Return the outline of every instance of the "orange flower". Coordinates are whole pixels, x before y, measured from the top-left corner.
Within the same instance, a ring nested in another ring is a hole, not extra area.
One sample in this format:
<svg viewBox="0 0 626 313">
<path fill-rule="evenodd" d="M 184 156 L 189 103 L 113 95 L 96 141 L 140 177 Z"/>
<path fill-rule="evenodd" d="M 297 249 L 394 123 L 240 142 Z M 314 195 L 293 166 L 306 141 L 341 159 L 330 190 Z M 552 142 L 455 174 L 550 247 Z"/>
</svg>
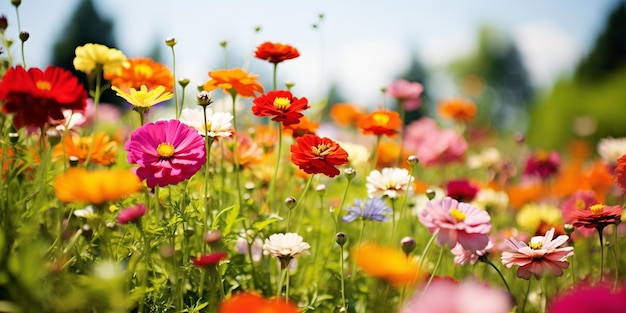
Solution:
<svg viewBox="0 0 626 313">
<path fill-rule="evenodd" d="M 352 126 L 357 124 L 358 120 L 361 116 L 365 114 L 360 108 L 353 104 L 349 103 L 336 103 L 331 107 L 330 111 L 330 115 L 332 119 L 337 125 L 342 126 Z"/>
<path fill-rule="evenodd" d="M 600 160 L 593 162 L 589 168 L 583 166 L 580 161 L 574 161 L 566 164 L 562 168 L 561 172 L 555 181 L 554 186 L 554 195 L 561 197 L 567 197 L 580 190 L 589 190 L 594 192 L 596 197 L 600 202 L 604 202 L 607 192 L 612 188 L 614 181 L 613 175 L 609 172 L 608 167 L 603 161 Z"/>
<path fill-rule="evenodd" d="M 367 243 L 358 248 L 354 248 L 352 252 L 355 256 L 357 265 L 362 268 L 365 273 L 371 276 L 383 279 L 396 287 L 409 286 L 415 286 L 423 276 L 419 268 L 418 263 L 415 259 L 409 258 L 400 250 L 390 247 L 382 247 L 376 244 L 371 244 Z"/>
<path fill-rule="evenodd" d="M 253 129 L 254 131 L 252 136 L 255 142 L 262 146 L 264 151 L 267 152 L 271 151 L 278 140 L 278 133 L 275 128 L 271 127 L 268 125 L 256 125 Z"/>
<path fill-rule="evenodd" d="M 235 137 L 237 141 L 237 159 L 240 166 L 244 167 L 252 164 L 256 164 L 262 161 L 263 155 L 263 148 L 253 141 L 249 135 L 240 131 Z M 224 159 L 230 162 L 234 162 L 232 145 L 235 144 L 235 140 L 231 140 L 225 143 L 229 148 L 225 150 Z"/>
<path fill-rule="evenodd" d="M 134 58 L 132 59 L 126 59 L 121 68 L 114 72 L 110 73 L 105 73 L 104 78 L 111 81 L 111 85 L 123 90 L 128 90 L 132 88 L 139 90 L 142 85 L 146 85 L 149 90 L 156 88 L 158 86 L 162 86 L 171 93 L 173 85 L 173 76 L 168 68 L 163 64 L 155 61 L 149 58 Z"/>
<path fill-rule="evenodd" d="M 509 202 L 511 206 L 518 209 L 528 203 L 538 201 L 543 195 L 543 187 L 539 184 L 529 184 L 525 185 L 517 185 L 509 187 L 507 191 L 507 194 L 509 198 Z"/>
<path fill-rule="evenodd" d="M 329 177 L 333 177 L 341 173 L 335 166 L 345 165 L 349 163 L 348 158 L 348 153 L 334 141 L 328 138 L 319 137 L 315 135 L 308 134 L 297 138 L 295 143 L 291 146 L 290 150 L 292 154 L 291 159 L 292 163 L 308 174 L 316 174 L 321 173 Z"/>
<path fill-rule="evenodd" d="M 321 126 L 317 123 L 310 120 L 305 116 L 300 118 L 299 123 L 286 126 L 283 128 L 284 132 L 293 137 L 293 138 L 297 138 L 306 134 L 315 134 L 316 130 Z"/>
<path fill-rule="evenodd" d="M 262 85 L 257 80 L 258 75 L 252 75 L 239 68 L 229 69 L 225 69 L 209 72 L 211 79 L 204 84 L 204 89 L 207 91 L 211 91 L 220 88 L 224 90 L 227 93 L 235 92 L 242 97 L 256 97 L 255 93 L 259 93 L 262 94 L 264 90 Z"/>
<path fill-rule="evenodd" d="M 79 158 L 79 163 L 83 163 L 86 161 L 91 145 L 93 145 L 89 163 L 108 166 L 116 162 L 117 143 L 111 140 L 109 136 L 103 132 L 101 132 L 95 135 L 95 140 L 93 135 L 84 137 L 74 136 L 67 136 L 64 140 L 63 145 L 58 145 L 54 148 L 53 155 L 58 158 L 63 158 L 63 148 L 65 148 L 65 154 L 66 158 L 75 157 Z"/>
<path fill-rule="evenodd" d="M 218 313 L 297 313 L 299 312 L 296 306 L 290 302 L 284 300 L 276 299 L 269 300 L 256 293 L 249 292 L 245 292 L 234 295 L 224 301 L 219 305 Z"/>
<path fill-rule="evenodd" d="M 77 202 L 95 204 L 101 204 L 110 201 L 116 201 L 139 191 L 141 185 L 138 177 L 132 172 L 128 170 L 104 170 L 88 171 L 83 168 L 70 168 L 68 171 L 56 177 L 54 181 L 55 192 L 58 199 L 63 202 Z"/>
<path fill-rule="evenodd" d="M 457 97 L 441 101 L 438 106 L 439 113 L 442 117 L 452 119 L 457 121 L 466 122 L 473 120 L 477 112 L 477 108 L 475 104 L 471 101 L 467 99 Z"/>
<path fill-rule="evenodd" d="M 403 123 L 397 112 L 383 109 L 383 110 L 374 111 L 367 115 L 361 116 L 358 121 L 358 126 L 362 131 L 364 135 L 371 134 L 378 136 L 386 135 L 389 137 L 393 137 L 398 134 L 399 130 Z"/>
<path fill-rule="evenodd" d="M 376 168 L 392 167 L 396 167 L 401 151 L 400 145 L 394 142 L 390 141 L 383 141 L 381 140 L 378 145 L 377 152 Z M 402 162 L 407 165 L 406 162 Z"/>
<path fill-rule="evenodd" d="M 258 46 L 255 52 L 255 57 L 269 62 L 275 64 L 291 59 L 299 57 L 300 55 L 299 51 L 295 48 L 287 44 L 275 43 L 269 42 L 265 42 Z"/>
</svg>

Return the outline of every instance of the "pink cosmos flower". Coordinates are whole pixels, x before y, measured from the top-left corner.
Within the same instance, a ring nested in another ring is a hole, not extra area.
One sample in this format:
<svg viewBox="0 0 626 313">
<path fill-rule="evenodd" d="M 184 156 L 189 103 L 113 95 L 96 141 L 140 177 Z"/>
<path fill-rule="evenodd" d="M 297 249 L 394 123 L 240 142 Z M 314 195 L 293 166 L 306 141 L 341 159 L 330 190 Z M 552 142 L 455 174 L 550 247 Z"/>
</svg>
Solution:
<svg viewBox="0 0 626 313">
<path fill-rule="evenodd" d="M 453 281 L 441 279 L 434 280 L 425 292 L 417 292 L 404 306 L 399 313 L 445 313 L 452 312 L 475 313 L 506 313 L 511 312 L 513 305 L 510 297 L 507 292 L 473 280 L 467 280 L 457 284 Z"/>
<path fill-rule="evenodd" d="M 455 255 L 454 260 L 455 265 L 464 265 L 469 262 L 472 265 L 476 263 L 480 257 L 485 255 L 493 248 L 493 244 L 490 240 L 487 245 L 484 249 L 473 251 L 464 249 L 462 245 L 458 244 L 450 251 Z"/>
<path fill-rule="evenodd" d="M 461 202 L 449 197 L 445 197 L 442 199 L 429 201 L 424 208 L 419 214 L 419 220 L 432 233 L 438 230 L 437 237 L 437 243 L 440 245 L 447 245 L 452 248 L 459 244 L 466 250 L 475 251 L 481 250 L 486 248 L 489 242 L 488 234 L 492 227 L 489 214 L 485 211 L 478 208 L 468 203 Z"/>
<path fill-rule="evenodd" d="M 440 129 L 434 119 L 424 117 L 407 125 L 405 138 L 403 142 L 404 150 L 416 155 L 424 166 L 443 165 L 463 161 L 468 147 L 467 143 L 459 133 L 451 129 Z"/>
<path fill-rule="evenodd" d="M 504 251 L 501 258 L 503 263 L 508 269 L 514 265 L 518 265 L 517 276 L 524 279 L 529 280 L 534 273 L 536 278 L 540 278 L 546 273 L 550 273 L 556 276 L 563 275 L 563 269 L 568 268 L 569 264 L 567 257 L 574 255 L 573 247 L 566 247 L 558 248 L 570 238 L 566 235 L 561 235 L 553 240 L 555 229 L 551 228 L 544 236 L 536 236 L 532 238 L 528 244 L 510 237 L 506 244 L 514 251 Z"/>
<path fill-rule="evenodd" d="M 169 120 L 145 124 L 133 132 L 129 140 L 125 143 L 125 148 L 128 152 L 128 163 L 140 165 L 135 170 L 136 175 L 142 179 L 145 179 L 149 188 L 157 186 L 165 186 L 178 183 L 187 179 L 194 175 L 205 164 L 205 145 L 203 139 L 196 130 L 176 120 Z"/>
<path fill-rule="evenodd" d="M 139 204 L 126 208 L 121 211 L 116 218 L 117 222 L 122 225 L 137 221 L 143 216 L 144 216 L 147 210 L 146 206 L 143 204 Z"/>
<path fill-rule="evenodd" d="M 600 284 L 595 286 L 583 284 L 576 286 L 572 289 L 554 298 L 548 308 L 549 313 L 593 312 L 614 313 L 622 313 L 626 307 L 626 285 L 616 290 L 612 290 L 612 286 L 604 284 Z"/>
<path fill-rule="evenodd" d="M 424 89 L 423 85 L 417 82 L 410 82 L 404 79 L 400 79 L 393 82 L 388 86 L 387 90 L 387 94 L 401 102 L 405 109 L 406 110 L 414 110 L 418 109 L 421 105 L 420 97 Z"/>
</svg>

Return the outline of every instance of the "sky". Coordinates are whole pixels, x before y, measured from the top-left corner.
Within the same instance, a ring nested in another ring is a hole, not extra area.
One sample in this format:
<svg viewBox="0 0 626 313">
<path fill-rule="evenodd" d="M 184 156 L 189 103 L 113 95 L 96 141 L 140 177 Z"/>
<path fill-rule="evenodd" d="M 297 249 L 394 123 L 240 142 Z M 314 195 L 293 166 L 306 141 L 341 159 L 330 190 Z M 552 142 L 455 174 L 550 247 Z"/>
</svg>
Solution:
<svg viewBox="0 0 626 313">
<path fill-rule="evenodd" d="M 324 98 L 329 84 L 336 84 L 346 100 L 365 105 L 375 105 L 380 99 L 380 90 L 404 72 L 414 55 L 428 68 L 436 71 L 455 58 L 469 54 L 474 50 L 479 26 L 488 25 L 501 29 L 517 44 L 534 84 L 539 87 L 549 86 L 557 78 L 568 74 L 576 63 L 590 50 L 610 11 L 617 4 L 617 0 L 553 0 L 549 1 L 531 0 L 520 1 L 506 0 L 388 0 L 384 1 L 332 0 L 303 1 L 291 0 L 236 0 L 222 1 L 200 0 L 94 0 L 102 15 L 114 20 L 118 47 L 129 57 L 147 56 L 154 47 L 161 45 L 163 62 L 171 66 L 171 53 L 163 42 L 171 36 L 178 40 L 176 47 L 177 76 L 189 78 L 194 86 L 208 80 L 208 71 L 224 68 L 223 50 L 218 43 L 225 40 L 230 57 L 228 68 L 243 67 L 251 73 L 259 74 L 269 82 L 271 75 L 271 64 L 251 57 L 256 46 L 265 41 L 288 43 L 300 51 L 302 57 L 279 64 L 278 82 L 289 80 L 295 83 L 294 94 L 307 97 L 314 102 Z M 23 0 L 19 10 L 22 29 L 30 33 L 25 52 L 28 66 L 44 67 L 49 65 L 51 49 L 79 0 Z M 15 11 L 8 0 L 0 0 L 0 14 L 7 16 L 10 24 L 7 35 L 17 39 Z M 431 95 L 452 96 L 455 90 L 443 85 L 431 84 Z M 12 51 L 16 57 L 20 55 L 18 43 Z M 319 14 L 325 15 L 320 22 Z"/>
</svg>

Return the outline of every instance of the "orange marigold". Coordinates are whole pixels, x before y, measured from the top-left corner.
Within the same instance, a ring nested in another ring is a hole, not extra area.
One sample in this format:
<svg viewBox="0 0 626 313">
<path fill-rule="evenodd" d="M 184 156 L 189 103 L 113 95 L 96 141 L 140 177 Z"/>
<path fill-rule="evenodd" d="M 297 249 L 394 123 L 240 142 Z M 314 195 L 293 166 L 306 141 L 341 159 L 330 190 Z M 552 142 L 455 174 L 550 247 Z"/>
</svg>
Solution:
<svg viewBox="0 0 626 313">
<path fill-rule="evenodd" d="M 389 137 L 393 137 L 398 134 L 399 130 L 403 123 L 399 116 L 398 112 L 383 109 L 374 111 L 367 115 L 361 116 L 358 121 L 358 126 L 362 131 L 364 135 L 373 134 L 377 136 L 387 135 Z"/>
<path fill-rule="evenodd" d="M 65 202 L 75 202 L 95 204 L 102 204 L 109 201 L 116 201 L 139 191 L 141 186 L 139 179 L 134 173 L 129 170 L 104 170 L 88 171 L 83 168 L 70 168 L 68 171 L 56 177 L 54 181 L 55 194 L 60 201 Z"/>
<path fill-rule="evenodd" d="M 285 133 L 295 138 L 308 134 L 315 134 L 316 130 L 321 126 L 317 123 L 310 120 L 305 116 L 300 118 L 299 123 L 286 126 L 283 129 Z"/>
<path fill-rule="evenodd" d="M 245 292 L 234 295 L 224 301 L 219 305 L 218 313 L 295 313 L 299 312 L 296 306 L 290 302 L 280 299 L 273 299 L 269 300 L 258 294 L 250 292 Z"/>
<path fill-rule="evenodd" d="M 242 97 L 256 97 L 255 93 L 262 94 L 264 91 L 263 86 L 257 81 L 258 75 L 252 75 L 239 68 L 235 68 L 233 69 L 225 69 L 208 72 L 211 79 L 204 84 L 204 90 L 211 91 L 220 88 L 224 90 L 227 93 L 235 92 Z"/>
<path fill-rule="evenodd" d="M 383 247 L 376 244 L 368 243 L 352 250 L 354 256 L 357 264 L 365 273 L 371 276 L 383 279 L 396 287 L 409 286 L 413 286 L 417 284 L 423 276 L 418 264 L 417 260 L 407 257 L 401 250 L 390 247 Z"/>
<path fill-rule="evenodd" d="M 439 103 L 438 108 L 439 113 L 442 117 L 452 119 L 458 121 L 464 122 L 468 122 L 474 119 L 477 113 L 477 108 L 473 101 L 463 98 L 458 97 L 444 100 Z"/>
<path fill-rule="evenodd" d="M 268 42 L 264 42 L 258 46 L 255 52 L 255 57 L 259 59 L 265 60 L 271 63 L 276 64 L 287 60 L 296 58 L 300 56 L 300 54 L 298 50 L 292 46 L 285 44 Z"/>
<path fill-rule="evenodd" d="M 342 126 L 351 126 L 356 125 L 360 117 L 366 113 L 364 111 L 354 104 L 350 103 L 336 103 L 331 107 L 330 112 L 330 117 L 337 125 Z"/>
<path fill-rule="evenodd" d="M 79 163 L 84 163 L 88 157 L 90 148 L 93 145 L 90 158 L 89 163 L 107 166 L 116 162 L 117 142 L 113 141 L 105 132 L 99 132 L 94 136 L 92 135 L 84 137 L 76 136 L 66 136 L 62 145 L 57 145 L 54 149 L 53 153 L 56 158 L 63 158 L 64 153 L 66 158 L 74 157 L 78 158 Z"/>
<path fill-rule="evenodd" d="M 110 73 L 105 73 L 104 78 L 111 81 L 111 85 L 123 90 L 128 90 L 132 88 L 139 90 L 142 85 L 146 85 L 149 90 L 156 88 L 158 86 L 163 86 L 167 91 L 171 92 L 173 87 L 173 76 L 169 69 L 164 64 L 157 62 L 150 58 L 133 58 L 131 59 L 126 59 L 121 68 L 114 72 Z"/>
</svg>

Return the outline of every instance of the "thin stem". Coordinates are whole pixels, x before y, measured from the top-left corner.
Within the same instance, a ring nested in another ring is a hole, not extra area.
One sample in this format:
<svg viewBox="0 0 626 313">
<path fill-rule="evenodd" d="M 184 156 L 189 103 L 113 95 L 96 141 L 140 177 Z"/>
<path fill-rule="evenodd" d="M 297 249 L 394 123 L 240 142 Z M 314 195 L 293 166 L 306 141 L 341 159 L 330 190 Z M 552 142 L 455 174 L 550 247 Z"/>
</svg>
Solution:
<svg viewBox="0 0 626 313">
<path fill-rule="evenodd" d="M 415 166 L 412 162 L 411 165 L 411 169 L 409 175 L 409 180 L 407 186 L 407 187 L 404 193 L 404 197 L 402 200 L 401 205 L 399 209 L 400 211 L 399 216 L 399 220 L 402 221 L 404 216 L 405 209 L 408 196 L 411 189 L 414 174 L 416 165 Z M 394 231 L 392 234 L 392 242 L 395 242 L 397 228 L 394 227 Z M 395 208 L 394 210 L 394 217 L 395 215 Z"/>
<path fill-rule="evenodd" d="M 274 63 L 273 66 L 273 90 L 277 90 L 277 69 L 278 63 Z"/>
<path fill-rule="evenodd" d="M 239 145 L 238 134 L 237 118 L 236 107 L 236 102 L 237 92 L 233 87 L 230 92 L 232 99 L 232 107 L 233 123 L 235 143 L 233 146 L 233 157 L 235 180 L 238 203 L 240 209 L 243 209 L 243 203 L 240 185 L 239 163 L 238 152 L 238 143 Z"/>
<path fill-rule="evenodd" d="M 381 138 L 381 136 L 377 136 L 375 145 L 371 155 L 371 168 L 372 170 L 376 168 L 378 153 L 378 148 L 380 144 Z"/>
<path fill-rule="evenodd" d="M 615 224 L 614 232 L 614 236 L 613 249 L 615 261 L 615 273 L 614 286 L 613 288 L 614 292 L 617 288 L 619 279 L 619 252 L 618 247 L 619 249 L 618 238 L 618 224 Z"/>
<path fill-rule="evenodd" d="M 600 247 L 601 253 L 600 272 L 600 282 L 604 281 L 603 280 L 604 266 L 604 254 L 603 235 L 603 227 L 598 227 L 597 229 L 599 237 Z"/>
<path fill-rule="evenodd" d="M 315 175 L 313 174 L 312 174 L 307 181 L 307 182 L 299 197 L 299 198 L 296 199 L 296 205 L 290 210 L 296 210 L 300 205 L 303 201 L 305 197 L 306 193 L 310 186 Z"/>
<path fill-rule="evenodd" d="M 347 309 L 346 304 L 345 291 L 345 287 L 344 266 L 344 254 L 343 245 L 340 245 L 340 273 L 341 287 L 342 307 L 344 311 Z"/>
<path fill-rule="evenodd" d="M 276 162 L 274 167 L 274 171 L 271 179 L 268 200 L 270 207 L 273 207 L 275 200 L 276 179 L 278 175 L 278 170 L 280 166 L 281 161 L 282 141 L 282 123 L 278 121 L 278 138 L 276 156 Z"/>
<path fill-rule="evenodd" d="M 145 291 L 147 288 L 147 280 L 149 268 L 148 264 L 149 260 L 148 255 L 150 251 L 150 244 L 146 236 L 141 223 L 140 220 L 136 225 L 143 240 L 144 244 L 144 250 L 142 256 L 142 261 L 145 261 L 146 270 L 145 274 L 142 278 L 142 287 Z M 143 313 L 144 312 L 145 300 L 145 295 L 143 300 L 139 303 L 139 307 L 138 312 Z"/>
<path fill-rule="evenodd" d="M 507 290 L 512 297 L 513 295 L 510 288 L 505 278 L 499 269 L 490 261 L 486 255 L 479 257 L 479 260 L 487 264 L 493 268 L 498 274 L 503 282 Z"/>
<path fill-rule="evenodd" d="M 356 248 L 357 246 L 357 250 L 361 245 L 362 240 L 366 223 L 366 219 L 361 219 L 361 226 L 357 243 Z M 358 259 L 358 253 L 356 253 L 354 258 L 353 265 L 351 273 L 351 278 L 354 282 L 354 280 L 356 276 L 356 267 Z"/>
<path fill-rule="evenodd" d="M 428 281 L 424 288 L 423 287 L 422 293 L 424 294 L 428 288 L 435 276 L 440 266 L 443 254 L 444 247 L 440 247 L 440 252 L 438 257 L 434 268 L 432 271 Z"/>
<path fill-rule="evenodd" d="M 177 121 L 180 117 L 180 116 L 182 109 L 182 104 L 180 110 L 179 109 L 179 103 L 176 82 L 177 84 L 176 75 L 176 63 L 175 50 L 173 45 L 171 45 L 172 57 L 173 62 L 172 71 L 174 83 L 173 84 L 173 90 L 175 102 L 175 114 Z"/>
<path fill-rule="evenodd" d="M 432 245 L 432 244 L 438 233 L 438 228 L 431 236 L 420 256 L 419 263 L 419 269 L 422 270 L 425 257 L 425 256 L 429 250 Z"/>
<path fill-rule="evenodd" d="M 24 46 L 25 48 L 25 41 L 23 40 L 21 40 L 21 49 L 22 59 L 23 67 L 26 68 L 27 68 L 27 67 L 25 59 L 25 51 Z"/>
<path fill-rule="evenodd" d="M 285 282 L 286 276 L 288 276 L 288 266 L 286 266 L 283 270 L 281 264 L 281 270 L 279 276 L 279 282 L 277 286 L 276 298 L 278 299 L 281 297 L 282 291 L 282 286 L 283 286 Z M 282 265 L 282 260 L 281 263 Z"/>
<path fill-rule="evenodd" d="M 530 290 L 532 279 L 532 275 L 531 277 L 528 281 L 528 283 L 524 298 L 523 303 L 522 301 L 521 313 L 523 313 L 525 310 L 525 308 L 527 301 Z"/>
<path fill-rule="evenodd" d="M 342 196 L 341 201 L 334 217 L 335 225 L 335 230 L 337 233 L 338 229 L 338 224 L 337 217 L 340 215 L 341 211 L 342 210 L 346 200 L 348 192 L 352 179 L 350 178 L 348 178 L 347 183 Z"/>
<path fill-rule="evenodd" d="M 203 225 L 202 235 L 206 234 L 209 216 L 209 196 L 210 168 L 210 164 L 211 148 L 213 141 L 213 137 L 208 137 L 207 116 L 207 107 L 203 105 L 204 124 L 205 146 L 206 156 L 204 184 L 204 201 L 205 205 L 204 210 L 204 217 L 202 227 Z M 201 237 L 203 249 L 203 252 L 206 253 L 206 246 L 203 242 L 203 238 Z"/>
<path fill-rule="evenodd" d="M 96 82 L 93 96 L 94 112 L 93 120 L 92 133 L 92 138 L 85 163 L 86 168 L 89 164 L 95 142 L 95 135 L 97 131 L 98 121 L 98 111 L 101 94 L 102 93 L 101 86 L 102 66 L 98 65 L 95 69 L 95 78 Z"/>
</svg>

